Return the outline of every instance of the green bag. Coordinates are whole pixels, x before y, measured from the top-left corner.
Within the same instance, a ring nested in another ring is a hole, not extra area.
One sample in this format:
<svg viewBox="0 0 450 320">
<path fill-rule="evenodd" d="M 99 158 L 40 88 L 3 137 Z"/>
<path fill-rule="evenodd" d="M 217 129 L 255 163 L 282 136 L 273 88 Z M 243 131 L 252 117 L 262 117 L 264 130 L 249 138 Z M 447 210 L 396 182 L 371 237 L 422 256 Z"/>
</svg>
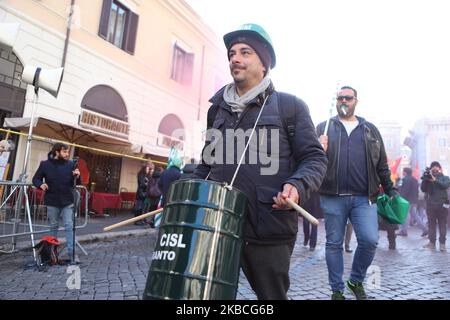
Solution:
<svg viewBox="0 0 450 320">
<path fill-rule="evenodd" d="M 382 217 L 387 223 L 392 224 L 403 224 L 407 217 L 409 210 L 410 206 L 409 202 L 405 199 L 398 195 L 394 196 L 391 200 L 386 194 L 380 194 L 377 199 L 377 209 L 378 215 Z"/>
</svg>

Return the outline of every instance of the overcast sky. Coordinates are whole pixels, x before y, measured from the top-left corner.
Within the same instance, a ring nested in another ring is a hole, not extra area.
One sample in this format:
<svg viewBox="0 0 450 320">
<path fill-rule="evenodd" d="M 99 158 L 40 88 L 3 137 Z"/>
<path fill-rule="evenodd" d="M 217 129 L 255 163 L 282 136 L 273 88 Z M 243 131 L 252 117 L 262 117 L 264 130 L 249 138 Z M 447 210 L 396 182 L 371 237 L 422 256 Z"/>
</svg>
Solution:
<svg viewBox="0 0 450 320">
<path fill-rule="evenodd" d="M 356 113 L 372 120 L 378 115 L 383 119 L 395 119 L 405 126 L 404 133 L 411 128 L 417 118 L 422 116 L 437 117 L 443 114 L 449 114 L 450 74 L 450 1 L 440 0 L 380 0 L 376 1 L 350 0 L 274 0 L 186 0 L 202 18 L 220 37 L 244 23 L 253 22 L 261 25 L 271 35 L 277 58 L 277 64 L 270 74 L 278 90 L 296 94 L 308 104 L 315 123 L 327 119 L 337 83 L 353 86 L 358 92 L 359 102 Z"/>
</svg>

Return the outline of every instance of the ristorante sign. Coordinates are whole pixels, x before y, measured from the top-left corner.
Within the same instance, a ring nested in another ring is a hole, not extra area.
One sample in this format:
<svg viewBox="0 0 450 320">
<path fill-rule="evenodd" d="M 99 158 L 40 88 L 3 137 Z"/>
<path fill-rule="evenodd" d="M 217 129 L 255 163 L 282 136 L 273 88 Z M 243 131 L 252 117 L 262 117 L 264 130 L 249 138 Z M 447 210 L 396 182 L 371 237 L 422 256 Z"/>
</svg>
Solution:
<svg viewBox="0 0 450 320">
<path fill-rule="evenodd" d="M 101 114 L 86 110 L 82 110 L 79 120 L 79 125 L 83 127 L 88 128 L 100 132 L 105 133 L 122 138 L 128 139 L 129 133 L 129 123 L 115 119 Z"/>
</svg>

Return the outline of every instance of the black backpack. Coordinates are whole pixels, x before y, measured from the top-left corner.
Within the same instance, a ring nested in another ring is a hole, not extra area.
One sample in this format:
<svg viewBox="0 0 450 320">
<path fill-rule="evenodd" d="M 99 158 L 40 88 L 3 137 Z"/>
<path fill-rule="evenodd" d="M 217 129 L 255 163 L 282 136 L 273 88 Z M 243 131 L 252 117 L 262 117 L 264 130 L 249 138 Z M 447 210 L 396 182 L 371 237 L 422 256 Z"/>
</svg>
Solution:
<svg viewBox="0 0 450 320">
<path fill-rule="evenodd" d="M 279 114 L 283 124 L 288 134 L 289 143 L 290 143 L 292 149 L 293 143 L 293 139 L 295 135 L 296 115 L 297 108 L 296 107 L 296 96 L 282 92 L 277 92 L 279 110 Z M 211 128 L 219 109 L 219 105 L 214 105 L 208 110 L 207 117 L 207 129 Z"/>
<path fill-rule="evenodd" d="M 60 243 L 55 237 L 49 236 L 44 236 L 38 244 L 33 248 L 37 249 L 37 257 L 39 266 L 48 266 L 55 265 L 59 264 L 58 249 Z"/>
<path fill-rule="evenodd" d="M 149 183 L 148 185 L 147 196 L 153 198 L 160 197 L 161 195 L 161 191 L 158 185 L 159 179 L 160 178 L 152 178 Z"/>
</svg>

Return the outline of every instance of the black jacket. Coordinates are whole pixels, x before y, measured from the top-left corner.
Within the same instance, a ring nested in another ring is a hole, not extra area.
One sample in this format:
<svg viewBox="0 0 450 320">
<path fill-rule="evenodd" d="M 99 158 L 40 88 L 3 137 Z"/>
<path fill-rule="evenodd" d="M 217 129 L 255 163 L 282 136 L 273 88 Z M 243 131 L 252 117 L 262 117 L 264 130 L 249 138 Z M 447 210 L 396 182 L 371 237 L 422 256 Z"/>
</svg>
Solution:
<svg viewBox="0 0 450 320">
<path fill-rule="evenodd" d="M 74 177 L 72 173 L 74 169 L 74 163 L 69 160 L 54 160 L 49 153 L 48 160 L 42 161 L 41 162 L 32 180 L 34 186 L 38 188 L 44 183 L 48 184 L 48 189 L 45 193 L 44 203 L 49 206 L 52 206 L 62 208 L 74 203 Z"/>
<path fill-rule="evenodd" d="M 371 123 L 362 118 L 358 117 L 359 122 L 362 124 L 364 131 L 364 139 L 366 155 L 366 162 L 368 177 L 368 196 L 370 201 L 375 202 L 381 185 L 387 195 L 392 196 L 398 194 L 390 177 L 391 173 L 388 164 L 383 141 L 381 135 L 376 127 Z M 340 191 L 338 187 L 339 183 L 338 178 L 339 174 L 338 170 L 339 166 L 340 143 L 341 133 L 346 130 L 343 125 L 339 120 L 337 116 L 330 119 L 328 131 L 328 147 L 327 151 L 328 161 L 328 166 L 326 175 L 320 188 L 320 193 L 328 195 L 339 195 Z M 323 135 L 326 122 L 322 122 L 317 127 L 317 132 L 318 136 Z"/>
<path fill-rule="evenodd" d="M 224 102 L 222 88 L 210 101 L 212 105 L 210 110 L 217 110 L 212 127 L 222 132 L 222 139 L 213 142 L 218 148 L 223 147 L 224 158 L 229 157 L 232 161 L 223 160 L 225 164 L 217 164 L 205 162 L 205 150 L 211 147 L 211 143 L 207 141 L 203 150 L 202 161 L 198 166 L 195 172 L 196 176 L 203 179 L 210 173 L 209 180 L 230 183 L 238 164 L 239 160 L 234 143 L 234 155 L 227 154 L 226 144 L 227 138 L 224 130 L 228 129 L 232 132 L 241 129 L 246 132 L 250 132 L 255 123 L 265 97 L 269 95 L 268 99 L 257 125 L 253 138 L 257 143 L 251 144 L 246 154 L 246 161 L 241 165 L 233 187 L 243 192 L 249 200 L 249 213 L 246 217 L 244 225 L 244 240 L 251 243 L 264 244 L 276 244 L 291 243 L 295 241 L 298 228 L 298 215 L 293 211 L 281 211 L 272 209 L 273 199 L 286 183 L 294 185 L 297 189 L 302 203 L 308 198 L 311 191 L 317 190 L 320 185 L 326 169 L 327 160 L 324 152 L 318 141 L 307 105 L 298 98 L 292 99 L 296 111 L 295 120 L 295 135 L 291 140 L 293 144 L 291 147 L 287 131 L 279 114 L 278 98 L 275 91 L 269 90 L 250 101 L 240 117 L 231 111 L 231 107 Z M 279 162 L 273 161 L 266 165 L 262 165 L 260 160 L 255 164 L 251 164 L 249 157 L 259 152 L 261 147 L 261 140 L 268 151 L 267 156 L 271 159 L 279 158 Z M 278 164 L 278 171 L 274 174 L 263 174 L 263 169 L 275 170 Z M 272 142 L 278 143 L 279 147 L 271 150 Z M 270 133 L 279 132 L 278 137 Z M 270 131 L 274 129 L 279 131 Z"/>
<path fill-rule="evenodd" d="M 136 200 L 145 200 L 146 196 L 147 196 L 147 192 L 149 180 L 149 175 L 148 177 L 145 173 L 139 172 L 137 178 L 137 182 L 138 184 L 136 194 Z"/>
<path fill-rule="evenodd" d="M 159 170 L 155 170 L 152 176 L 149 180 L 147 187 L 147 197 L 155 199 L 156 197 L 159 201 L 159 197 L 163 194 L 159 186 L 159 181 L 161 176 L 161 172 Z"/>
<path fill-rule="evenodd" d="M 428 180 L 422 180 L 421 187 L 421 191 L 425 192 L 425 196 L 426 202 L 432 204 L 441 205 L 448 202 L 448 195 L 447 190 L 450 186 L 450 178 L 440 173 L 440 174 L 436 175 L 436 181 L 432 182 Z"/>
<path fill-rule="evenodd" d="M 416 179 L 410 175 L 406 175 L 402 180 L 402 183 L 400 188 L 399 189 L 400 195 L 407 200 L 412 204 L 417 204 L 418 200 L 418 196 L 419 186 L 417 179 Z"/>
</svg>

